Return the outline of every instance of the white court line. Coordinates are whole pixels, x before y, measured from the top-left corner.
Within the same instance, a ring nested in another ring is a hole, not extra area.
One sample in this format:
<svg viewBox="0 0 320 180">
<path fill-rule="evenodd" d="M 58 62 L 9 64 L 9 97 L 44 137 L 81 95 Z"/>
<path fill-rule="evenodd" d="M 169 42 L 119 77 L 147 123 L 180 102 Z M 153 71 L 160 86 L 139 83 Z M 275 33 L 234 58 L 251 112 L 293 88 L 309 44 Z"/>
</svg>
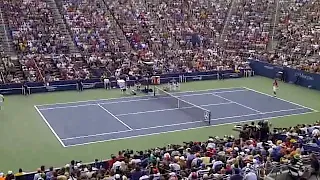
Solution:
<svg viewBox="0 0 320 180">
<path fill-rule="evenodd" d="M 154 126 L 143 128 L 128 130 L 112 132 L 102 133 L 92 135 L 88 135 L 75 137 L 65 138 L 61 140 L 68 140 L 85 138 L 92 137 L 107 135 L 114 134 L 122 133 L 127 132 L 136 131 L 153 129 L 157 128 L 161 128 L 171 126 L 176 126 L 188 124 L 191 124 L 203 122 L 205 121 L 192 121 L 188 122 L 173 124 L 157 126 Z M 211 121 L 215 121 L 227 119 L 243 117 L 259 115 L 276 113 L 281 112 L 298 110 L 302 109 L 306 109 L 304 108 L 296 108 L 294 109 L 289 109 L 273 111 L 260 113 L 250 114 L 233 116 L 217 118 L 211 119 Z M 267 118 L 266 118 L 264 119 L 269 119 Z M 234 123 L 236 123 L 235 121 Z"/>
<path fill-rule="evenodd" d="M 34 107 L 40 116 L 43 120 L 54 135 L 58 140 L 63 147 L 66 147 L 62 140 L 60 138 L 51 126 L 44 116 L 39 109 L 35 106 Z"/>
<path fill-rule="evenodd" d="M 221 96 L 214 93 L 212 93 L 212 95 L 220 98 L 226 100 L 230 102 L 232 102 L 238 105 L 246 108 L 259 113 L 263 113 L 260 111 L 250 107 L 237 102 L 231 100 L 227 98 Z"/>
<path fill-rule="evenodd" d="M 83 104 L 81 105 L 67 106 L 56 107 L 48 108 L 41 108 L 38 110 L 44 110 L 42 111 L 47 110 L 62 109 L 69 108 L 85 107 L 86 106 L 96 106 L 99 104 Z"/>
<path fill-rule="evenodd" d="M 272 95 L 258 91 L 247 87 L 242 87 L 249 90 L 250 91 L 251 91 L 264 95 L 280 100 L 285 102 L 293 104 L 298 106 L 303 107 L 307 109 L 311 110 L 315 112 L 319 112 L 319 111 L 312 108 L 301 105 L 297 103 L 295 103 L 291 101 L 287 100 L 277 97 L 275 97 Z"/>
<path fill-rule="evenodd" d="M 131 127 L 119 119 L 118 117 L 113 114 L 108 110 L 99 104 L 97 104 L 98 106 L 109 114 L 122 124 L 128 128 L 128 129 L 133 130 Z"/>
<path fill-rule="evenodd" d="M 91 135 L 80 136 L 67 138 L 61 139 L 64 140 L 68 140 L 79 139 L 93 137 L 101 136 L 105 135 L 116 134 L 128 132 L 137 131 L 153 129 L 157 128 L 161 128 L 171 126 L 175 126 L 189 124 L 204 122 L 205 121 L 191 121 L 189 122 L 180 123 L 165 125 L 153 126 L 149 127 L 136 129 L 130 130 L 119 131 L 104 133 L 97 134 Z"/>
<path fill-rule="evenodd" d="M 216 127 L 231 124 L 235 124 L 235 123 L 239 124 L 247 122 L 256 121 L 267 119 L 272 119 L 285 117 L 297 115 L 302 115 L 307 114 L 314 113 L 316 112 L 308 112 L 304 113 L 301 113 L 285 115 L 272 117 L 266 118 L 260 118 L 251 120 L 247 120 L 243 121 L 226 123 L 219 124 L 207 126 L 196 127 L 183 129 L 179 130 L 175 130 L 162 132 L 146 134 L 133 136 L 127 137 L 118 138 L 105 140 L 96 141 L 84 143 L 69 145 L 65 147 L 70 147 L 86 145 L 99 143 L 113 141 L 118 140 L 122 140 L 136 138 L 140 137 L 156 135 L 170 133 L 183 131 L 199 129 L 211 127 Z"/>
<path fill-rule="evenodd" d="M 133 97 L 121 97 L 105 99 L 90 100 L 80 101 L 70 102 L 60 103 L 48 104 L 44 104 L 36 105 L 37 107 L 53 105 L 64 105 L 69 104 L 82 103 L 91 102 L 96 103 L 96 101 L 108 101 L 112 100 L 129 99 L 143 99 L 144 97 L 148 97 L 151 95 L 141 95 L 143 96 Z M 171 94 L 178 94 L 189 93 L 200 92 L 211 91 L 215 91 L 227 89 L 240 89 L 242 88 L 242 92 L 245 88 L 241 87 L 230 87 L 228 88 L 209 89 L 199 90 L 193 91 L 195 90 L 189 91 L 175 92 Z M 233 90 L 236 91 L 238 90 Z"/>
<path fill-rule="evenodd" d="M 125 103 L 134 102 L 147 101 L 157 99 L 163 99 L 172 98 L 170 97 L 152 97 L 143 99 L 139 98 L 130 100 L 118 101 L 110 102 L 100 103 L 98 103 L 102 105 L 111 104 Z M 46 108 L 40 108 L 40 110 L 52 110 L 57 109 L 74 108 L 88 106 L 95 106 L 98 104 L 79 104 L 81 105 L 65 106 L 61 106 Z M 189 94 L 178 96 L 179 97 L 186 97 L 195 96 L 208 95 L 212 95 L 212 92 L 208 93 L 203 93 L 193 94 Z M 250 91 L 248 90 L 235 90 L 233 91 L 228 91 L 216 92 L 216 94 L 228 93 L 233 92 L 237 92 Z M 177 93 L 173 93 L 171 94 L 175 94 Z"/>
<path fill-rule="evenodd" d="M 190 106 L 189 107 L 177 108 L 164 109 L 154 110 L 146 111 L 136 112 L 130 113 L 118 114 L 115 116 L 120 116 L 135 115 L 140 114 L 151 113 L 156 112 L 171 111 L 185 109 L 189 109 L 194 107 Z M 214 106 L 218 105 L 233 104 L 233 102 L 226 102 L 224 103 L 218 103 L 212 104 L 198 105 L 201 107 Z"/>
</svg>

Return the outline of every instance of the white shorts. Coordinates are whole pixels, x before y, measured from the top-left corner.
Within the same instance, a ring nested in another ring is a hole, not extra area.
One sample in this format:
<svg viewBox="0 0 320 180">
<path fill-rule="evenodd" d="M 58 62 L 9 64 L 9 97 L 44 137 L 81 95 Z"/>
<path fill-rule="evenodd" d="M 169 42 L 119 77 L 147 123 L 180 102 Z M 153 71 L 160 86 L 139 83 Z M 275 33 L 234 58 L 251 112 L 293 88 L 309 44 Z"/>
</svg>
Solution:
<svg viewBox="0 0 320 180">
<path fill-rule="evenodd" d="M 277 91 L 277 87 L 275 86 L 273 86 L 273 91 L 276 92 Z"/>
</svg>

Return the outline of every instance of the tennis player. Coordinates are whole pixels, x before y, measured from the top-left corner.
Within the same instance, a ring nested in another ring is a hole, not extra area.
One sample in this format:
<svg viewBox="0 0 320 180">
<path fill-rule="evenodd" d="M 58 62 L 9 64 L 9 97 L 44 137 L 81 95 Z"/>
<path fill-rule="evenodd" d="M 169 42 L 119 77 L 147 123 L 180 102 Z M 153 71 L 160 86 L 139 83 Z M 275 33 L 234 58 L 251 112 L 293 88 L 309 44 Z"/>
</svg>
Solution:
<svg viewBox="0 0 320 180">
<path fill-rule="evenodd" d="M 273 93 L 275 97 L 277 96 L 278 84 L 277 80 L 275 79 L 273 83 Z"/>
<path fill-rule="evenodd" d="M 4 97 L 1 93 L 0 95 L 0 111 L 1 109 L 4 101 Z"/>
</svg>

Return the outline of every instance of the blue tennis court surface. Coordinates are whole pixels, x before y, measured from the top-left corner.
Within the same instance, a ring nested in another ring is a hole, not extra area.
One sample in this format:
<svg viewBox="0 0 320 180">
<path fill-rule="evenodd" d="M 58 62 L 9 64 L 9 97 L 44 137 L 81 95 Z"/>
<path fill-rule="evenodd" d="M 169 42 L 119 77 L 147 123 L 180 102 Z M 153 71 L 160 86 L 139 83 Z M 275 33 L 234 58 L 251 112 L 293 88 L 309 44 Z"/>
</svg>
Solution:
<svg viewBox="0 0 320 180">
<path fill-rule="evenodd" d="M 57 138 L 64 147 L 87 144 L 98 142 L 142 136 L 161 133 L 206 127 L 208 123 L 201 120 L 194 119 L 186 113 L 163 102 L 166 97 L 141 96 L 143 97 L 132 97 L 104 100 L 98 100 L 42 105 L 34 106 L 40 115 Z M 314 112 L 315 110 L 298 104 L 277 98 L 271 96 L 248 88 L 232 88 L 228 89 L 218 89 L 199 91 L 193 91 L 174 93 L 175 96 L 211 111 L 211 126 L 230 123 L 237 123 L 247 121 L 287 116 Z"/>
</svg>

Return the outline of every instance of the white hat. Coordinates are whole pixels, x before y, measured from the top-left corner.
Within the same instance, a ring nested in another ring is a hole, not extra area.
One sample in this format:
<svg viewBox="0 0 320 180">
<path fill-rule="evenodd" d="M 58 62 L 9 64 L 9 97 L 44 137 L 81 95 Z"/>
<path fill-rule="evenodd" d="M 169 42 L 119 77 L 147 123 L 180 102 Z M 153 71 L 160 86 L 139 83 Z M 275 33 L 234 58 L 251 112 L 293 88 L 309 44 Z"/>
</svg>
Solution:
<svg viewBox="0 0 320 180">
<path fill-rule="evenodd" d="M 81 163 L 77 163 L 77 167 L 80 167 L 82 164 Z"/>
<path fill-rule="evenodd" d="M 8 174 L 12 174 L 13 172 L 12 171 L 8 171 Z"/>
<path fill-rule="evenodd" d="M 115 178 L 119 179 L 121 177 L 118 173 L 117 175 L 116 173 Z"/>
<path fill-rule="evenodd" d="M 165 153 L 164 156 L 164 158 L 170 158 L 171 157 L 169 153 Z"/>
<path fill-rule="evenodd" d="M 213 139 L 211 138 L 209 138 L 208 141 L 213 141 Z"/>
<path fill-rule="evenodd" d="M 65 167 L 68 168 L 70 167 L 70 164 L 66 164 Z"/>
</svg>

